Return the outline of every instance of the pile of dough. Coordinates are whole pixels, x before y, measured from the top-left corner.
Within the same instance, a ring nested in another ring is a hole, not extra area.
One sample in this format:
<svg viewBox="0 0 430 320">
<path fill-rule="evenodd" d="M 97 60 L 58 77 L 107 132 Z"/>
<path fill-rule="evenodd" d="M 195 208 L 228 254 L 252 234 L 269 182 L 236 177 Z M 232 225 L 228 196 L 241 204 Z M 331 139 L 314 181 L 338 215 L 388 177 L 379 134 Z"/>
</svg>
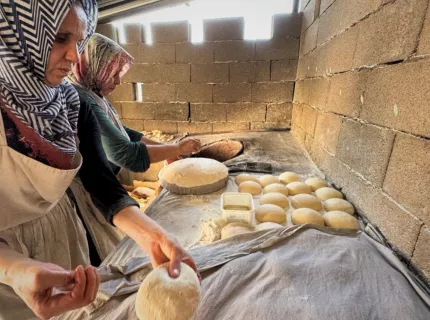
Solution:
<svg viewBox="0 0 430 320">
<path fill-rule="evenodd" d="M 221 239 L 225 239 L 236 235 L 249 233 L 254 231 L 252 226 L 249 225 L 245 223 L 236 222 L 232 222 L 225 226 L 221 231 Z"/>
<path fill-rule="evenodd" d="M 287 184 L 286 188 L 287 187 L 289 195 L 306 194 L 311 194 L 312 192 L 311 187 L 306 184 L 303 182 L 292 182 L 288 184 Z"/>
<path fill-rule="evenodd" d="M 291 183 L 292 182 L 300 181 L 300 178 L 296 173 L 292 172 L 283 172 L 279 177 L 279 179 L 282 183 L 287 184 Z"/>
<path fill-rule="evenodd" d="M 324 219 L 322 215 L 318 212 L 309 208 L 300 208 L 293 211 L 291 217 L 292 223 L 296 225 L 309 224 L 314 224 L 324 226 Z"/>
<path fill-rule="evenodd" d="M 287 209 L 289 206 L 289 202 L 288 197 L 283 194 L 279 192 L 271 192 L 273 193 L 268 193 L 263 195 L 260 199 L 260 204 L 270 204 L 279 206 L 279 207 Z"/>
<path fill-rule="evenodd" d="M 252 195 L 258 195 L 262 192 L 262 188 L 260 184 L 258 182 L 252 181 L 245 181 L 240 184 L 238 190 L 242 193 L 249 193 Z"/>
<path fill-rule="evenodd" d="M 262 175 L 258 180 L 262 187 L 265 187 L 269 185 L 274 183 L 278 183 L 280 182 L 279 180 L 276 176 L 270 175 Z"/>
<path fill-rule="evenodd" d="M 323 217 L 326 225 L 330 227 L 342 229 L 350 229 L 357 230 L 360 228 L 358 220 L 354 217 L 348 213 L 341 211 L 331 211 L 324 214 Z"/>
<path fill-rule="evenodd" d="M 319 189 L 323 187 L 327 187 L 328 185 L 326 181 L 322 179 L 315 177 L 314 177 L 306 180 L 305 183 L 311 187 L 312 191 L 317 191 L 315 190 Z"/>
<path fill-rule="evenodd" d="M 255 227 L 255 231 L 268 230 L 268 229 L 281 228 L 284 226 L 282 225 L 277 223 L 271 222 L 264 222 L 259 224 Z"/>
<path fill-rule="evenodd" d="M 293 207 L 298 208 L 308 208 L 312 209 L 316 211 L 320 211 L 322 209 L 322 205 L 320 200 L 314 196 L 309 194 L 300 194 L 293 196 L 291 199 L 291 203 Z"/>
<path fill-rule="evenodd" d="M 343 194 L 337 190 L 329 187 L 324 187 L 315 191 L 315 194 L 320 200 L 325 201 L 329 199 L 336 198 L 342 199 L 343 198 Z"/>
<path fill-rule="evenodd" d="M 163 169 L 160 182 L 163 187 L 172 193 L 183 194 L 202 194 L 211 193 L 217 191 L 225 186 L 228 180 L 228 170 L 225 165 L 215 160 L 206 158 L 186 158 L 172 163 Z"/>
<path fill-rule="evenodd" d="M 255 210 L 255 218 L 260 222 L 267 222 L 282 223 L 286 221 L 286 214 L 285 210 L 280 207 L 276 205 L 270 204 L 263 204 Z"/>
<path fill-rule="evenodd" d="M 285 185 L 284 185 L 280 183 L 273 183 L 275 184 L 271 184 L 265 187 L 264 188 L 264 193 L 278 192 L 282 193 L 287 196 L 288 194 L 288 190 Z"/>
<path fill-rule="evenodd" d="M 239 185 L 243 182 L 248 181 L 253 181 L 258 182 L 257 178 L 254 176 L 249 174 L 243 173 L 241 174 L 240 174 L 235 177 L 235 181 L 237 185 Z"/>
<path fill-rule="evenodd" d="M 198 278 L 195 272 L 187 265 L 181 262 L 181 269 L 179 277 L 174 279 L 169 276 L 168 271 L 168 267 L 169 263 L 165 263 L 149 273 L 142 283 L 137 294 L 135 304 L 135 308 L 138 319 L 143 320 L 189 320 L 193 315 L 199 303 L 200 291 L 200 286 Z"/>
<path fill-rule="evenodd" d="M 353 208 L 352 204 L 347 201 L 343 199 L 335 198 L 331 198 L 333 199 L 329 199 L 324 202 L 324 208 L 327 212 L 332 211 L 341 211 L 346 212 L 352 215 L 355 213 L 354 206 Z"/>
</svg>

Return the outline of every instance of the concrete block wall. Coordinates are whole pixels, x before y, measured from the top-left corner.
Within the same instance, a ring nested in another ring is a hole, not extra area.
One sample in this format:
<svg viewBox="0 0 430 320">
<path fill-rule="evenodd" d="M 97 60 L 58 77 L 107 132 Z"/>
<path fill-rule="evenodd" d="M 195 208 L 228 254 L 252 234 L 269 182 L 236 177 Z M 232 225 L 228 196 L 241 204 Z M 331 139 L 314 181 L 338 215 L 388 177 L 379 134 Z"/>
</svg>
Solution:
<svg viewBox="0 0 430 320">
<path fill-rule="evenodd" d="M 302 2 L 304 15 L 302 29 L 299 62 L 294 97 L 292 127 L 292 132 L 308 152 L 313 160 L 336 186 L 340 188 L 363 216 L 380 229 L 394 248 L 422 271 L 424 276 L 430 279 L 430 110 L 429 96 L 430 84 L 430 9 L 428 0 L 307 0 Z"/>
<path fill-rule="evenodd" d="M 255 130 L 283 130 L 291 128 L 292 105 L 294 86 L 298 61 L 302 14 L 280 14 L 273 17 L 273 38 L 265 41 L 244 41 L 244 18 L 204 20 L 204 42 L 196 44 L 190 42 L 190 28 L 187 21 L 151 24 L 153 44 L 146 44 L 143 26 L 139 24 L 125 25 L 126 43 L 122 45 L 135 59 L 135 63 L 124 77 L 121 85 L 108 97 L 121 112 L 122 120 L 133 128 L 149 130 L 156 129 L 172 133 L 180 132 L 201 133 Z M 100 25 L 98 31 L 116 40 L 115 33 L 110 25 Z M 143 101 L 137 101 L 137 83 L 143 83 Z"/>
</svg>

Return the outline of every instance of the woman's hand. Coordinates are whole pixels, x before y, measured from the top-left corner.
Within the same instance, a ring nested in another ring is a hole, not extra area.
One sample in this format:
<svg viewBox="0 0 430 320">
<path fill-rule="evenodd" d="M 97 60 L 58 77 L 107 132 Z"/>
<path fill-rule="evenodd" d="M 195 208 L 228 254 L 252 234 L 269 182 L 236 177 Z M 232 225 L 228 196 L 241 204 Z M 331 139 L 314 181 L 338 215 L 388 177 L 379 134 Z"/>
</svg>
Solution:
<svg viewBox="0 0 430 320">
<path fill-rule="evenodd" d="M 180 155 L 187 155 L 191 154 L 196 153 L 201 150 L 200 149 L 201 145 L 199 140 L 192 138 L 186 138 L 178 143 L 179 147 Z"/>
</svg>

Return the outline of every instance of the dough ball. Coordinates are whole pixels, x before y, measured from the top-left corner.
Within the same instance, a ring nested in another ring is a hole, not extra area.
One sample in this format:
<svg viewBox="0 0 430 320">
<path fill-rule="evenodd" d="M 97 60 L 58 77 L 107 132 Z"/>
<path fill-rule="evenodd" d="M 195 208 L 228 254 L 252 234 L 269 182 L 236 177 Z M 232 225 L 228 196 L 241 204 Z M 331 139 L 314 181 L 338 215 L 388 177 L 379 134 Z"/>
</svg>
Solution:
<svg viewBox="0 0 430 320">
<path fill-rule="evenodd" d="M 168 269 L 169 263 L 163 264 L 149 273 L 142 283 L 137 294 L 135 304 L 135 308 L 138 319 L 143 320 L 189 320 L 193 315 L 199 303 L 200 290 L 200 286 L 198 278 L 195 272 L 187 265 L 181 262 L 181 271 L 179 277 L 175 279 L 171 278 L 168 273 Z"/>
<path fill-rule="evenodd" d="M 276 205 L 282 208 L 287 209 L 289 206 L 289 202 L 288 197 L 283 194 L 279 192 L 271 192 L 273 193 L 268 193 L 263 195 L 260 199 L 260 203 L 261 205 L 266 204 L 271 204 Z"/>
<path fill-rule="evenodd" d="M 286 214 L 285 210 L 280 207 L 276 205 L 270 204 L 263 204 L 255 210 L 255 215 L 256 219 L 260 222 L 269 222 L 282 223 L 286 221 Z"/>
<path fill-rule="evenodd" d="M 261 185 L 257 182 L 253 181 L 244 181 L 246 182 L 242 182 L 239 186 L 239 192 L 244 193 L 249 193 L 252 195 L 258 195 L 261 193 L 262 189 Z"/>
<path fill-rule="evenodd" d="M 329 199 L 324 202 L 324 208 L 327 212 L 332 211 L 341 211 L 346 212 L 352 215 L 354 215 L 355 211 L 354 208 L 351 203 L 343 199 L 335 198 L 331 198 L 333 199 Z"/>
<path fill-rule="evenodd" d="M 315 191 L 315 193 L 316 197 L 323 201 L 325 201 L 329 199 L 336 198 L 342 199 L 343 198 L 343 194 L 339 191 L 335 189 L 328 187 L 324 187 Z"/>
<path fill-rule="evenodd" d="M 273 183 L 275 184 L 271 184 L 265 187 L 264 188 L 264 193 L 278 192 L 282 193 L 287 196 L 288 194 L 288 190 L 285 185 L 284 185 L 280 183 Z"/>
<path fill-rule="evenodd" d="M 225 165 L 215 160 L 206 158 L 186 158 L 173 162 L 163 169 L 160 174 L 160 183 L 164 188 L 173 193 L 180 194 L 205 194 L 214 192 L 219 190 L 225 186 L 228 180 L 228 170 Z"/>
<path fill-rule="evenodd" d="M 322 215 L 316 211 L 312 209 L 308 208 L 300 208 L 293 211 L 291 217 L 292 223 L 296 225 L 308 224 L 312 224 L 324 226 L 324 219 Z"/>
<path fill-rule="evenodd" d="M 323 187 L 327 187 L 328 185 L 326 181 L 322 179 L 315 177 L 314 177 L 306 180 L 305 183 L 311 187 L 312 191 L 316 191 L 318 189 Z"/>
<path fill-rule="evenodd" d="M 312 192 L 311 187 L 306 184 L 303 182 L 292 182 L 286 185 L 289 193 L 289 195 L 306 194 L 311 194 Z"/>
<path fill-rule="evenodd" d="M 254 231 L 252 227 L 249 225 L 245 223 L 235 222 L 231 223 L 230 223 L 224 227 L 221 231 L 221 239 L 225 239 L 236 235 L 249 233 Z"/>
<path fill-rule="evenodd" d="M 316 211 L 320 211 L 322 209 L 322 205 L 320 200 L 314 196 L 309 194 L 300 194 L 293 196 L 291 199 L 291 203 L 293 207 L 298 208 L 308 208 L 312 209 Z"/>
<path fill-rule="evenodd" d="M 269 222 L 259 223 L 255 228 L 255 231 L 268 230 L 268 229 L 281 228 L 284 226 L 282 225 L 277 223 Z"/>
<path fill-rule="evenodd" d="M 360 227 L 358 220 L 354 217 L 348 213 L 341 211 L 331 211 L 324 214 L 323 217 L 326 225 L 333 228 L 358 230 Z"/>
<path fill-rule="evenodd" d="M 254 176 L 249 174 L 243 173 L 244 174 L 240 174 L 235 177 L 235 181 L 237 185 L 239 185 L 243 182 L 248 181 L 253 181 L 258 182 L 257 178 Z"/>
<path fill-rule="evenodd" d="M 279 180 L 276 176 L 270 175 L 262 175 L 258 180 L 262 187 L 265 187 L 269 185 L 274 183 L 278 183 L 280 182 Z"/>
<path fill-rule="evenodd" d="M 292 182 L 300 181 L 300 178 L 296 173 L 292 172 L 283 172 L 279 177 L 279 179 L 282 183 L 287 184 L 291 183 Z"/>
</svg>

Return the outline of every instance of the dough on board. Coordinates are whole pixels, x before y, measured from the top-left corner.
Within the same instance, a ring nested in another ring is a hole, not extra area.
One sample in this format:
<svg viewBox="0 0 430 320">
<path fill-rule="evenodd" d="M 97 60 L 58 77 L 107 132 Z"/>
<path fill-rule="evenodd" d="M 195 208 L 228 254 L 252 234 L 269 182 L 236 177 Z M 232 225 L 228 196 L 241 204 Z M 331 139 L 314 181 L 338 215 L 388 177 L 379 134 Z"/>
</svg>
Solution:
<svg viewBox="0 0 430 320">
<path fill-rule="evenodd" d="M 318 211 L 322 210 L 322 204 L 320 200 L 314 196 L 309 194 L 299 194 L 292 197 L 291 198 L 291 203 L 294 208 L 309 208 Z"/>
<path fill-rule="evenodd" d="M 258 182 L 257 176 L 256 178 L 255 176 L 249 174 L 243 173 L 238 175 L 235 178 L 235 182 L 238 186 L 239 185 L 243 182 L 248 181 L 253 181 Z"/>
<path fill-rule="evenodd" d="M 352 215 L 354 215 L 355 211 L 354 208 L 351 203 L 343 199 L 336 198 L 332 198 L 325 201 L 323 205 L 324 205 L 324 208 L 327 212 L 332 211 L 341 211 L 346 212 Z"/>
<path fill-rule="evenodd" d="M 269 185 L 265 187 L 264 186 L 264 191 L 265 195 L 267 193 L 274 192 L 278 192 L 282 193 L 287 196 L 288 194 L 288 190 L 286 186 L 280 183 L 274 183 Z"/>
<path fill-rule="evenodd" d="M 262 189 L 261 185 L 257 182 L 253 181 L 245 181 L 240 184 L 238 190 L 242 193 L 249 193 L 252 195 L 257 195 L 261 194 L 262 190 Z"/>
<path fill-rule="evenodd" d="M 327 187 L 328 185 L 326 181 L 320 178 L 316 177 L 313 177 L 306 180 L 305 183 L 311 187 L 312 191 L 314 191 L 318 189 L 323 187 Z"/>
<path fill-rule="evenodd" d="M 288 209 L 289 205 L 289 202 L 288 197 L 283 194 L 279 192 L 273 192 L 265 194 L 260 198 L 260 203 L 261 205 L 266 204 L 273 204 L 285 209 Z"/>
<path fill-rule="evenodd" d="M 280 175 L 279 174 L 279 179 L 283 184 L 287 184 L 293 182 L 300 181 L 300 178 L 296 173 L 292 172 L 285 172 Z"/>
<path fill-rule="evenodd" d="M 333 188 L 327 187 L 322 187 L 324 188 L 317 189 L 315 192 L 316 197 L 323 201 L 325 201 L 329 199 L 336 198 L 342 199 L 343 198 L 343 194 L 339 191 Z"/>
<path fill-rule="evenodd" d="M 322 215 L 318 212 L 312 209 L 308 208 L 300 208 L 293 211 L 291 217 L 292 223 L 296 225 L 309 224 L 314 224 L 324 226 L 324 219 Z"/>
<path fill-rule="evenodd" d="M 306 194 L 311 194 L 312 192 L 311 187 L 306 184 L 303 182 L 292 182 L 286 185 L 289 193 L 289 195 Z"/>
<path fill-rule="evenodd" d="M 278 177 L 271 175 L 262 175 L 258 180 L 259 182 L 263 188 L 267 186 L 268 185 L 275 183 L 279 183 L 280 182 L 278 178 Z"/>
<path fill-rule="evenodd" d="M 267 222 L 282 223 L 286 221 L 286 213 L 284 209 L 276 205 L 270 204 L 263 204 L 255 210 L 255 218 L 260 222 Z"/>
<path fill-rule="evenodd" d="M 255 231 L 267 230 L 269 229 L 280 228 L 285 227 L 282 225 L 277 223 L 271 222 L 264 222 L 259 224 L 255 227 Z"/>
<path fill-rule="evenodd" d="M 330 227 L 342 229 L 349 229 L 358 230 L 360 227 L 358 220 L 354 217 L 348 213 L 341 211 L 331 211 L 324 214 L 323 217 L 326 225 Z"/>
</svg>

